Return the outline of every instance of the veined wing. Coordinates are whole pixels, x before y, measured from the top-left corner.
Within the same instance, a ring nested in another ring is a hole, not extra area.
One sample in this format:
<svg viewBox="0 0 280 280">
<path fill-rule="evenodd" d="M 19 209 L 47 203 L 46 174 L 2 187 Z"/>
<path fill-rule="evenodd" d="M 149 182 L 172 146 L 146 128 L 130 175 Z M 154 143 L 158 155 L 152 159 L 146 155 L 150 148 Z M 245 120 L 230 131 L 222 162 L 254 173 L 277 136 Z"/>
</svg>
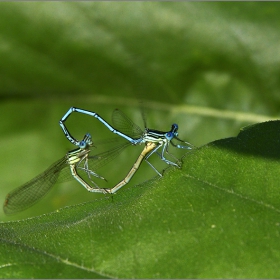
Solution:
<svg viewBox="0 0 280 280">
<path fill-rule="evenodd" d="M 127 147 L 131 145 L 131 143 L 130 142 L 127 142 L 120 144 L 107 151 L 91 156 L 88 157 L 88 163 L 89 169 L 95 172 L 97 170 L 107 164 L 111 161 L 115 159 L 117 155 L 118 155 Z"/>
<path fill-rule="evenodd" d="M 143 132 L 141 128 L 137 125 L 127 116 L 121 111 L 119 109 L 115 109 L 112 114 L 112 120 L 114 128 L 127 135 L 135 139 L 141 137 L 143 134 Z"/>
<path fill-rule="evenodd" d="M 45 195 L 46 195 L 51 188 L 56 183 L 60 173 L 64 168 L 69 167 L 65 156 L 59 160 L 54 163 L 46 170 L 28 182 L 17 188 L 9 193 L 6 198 L 3 208 L 6 214 L 12 214 L 26 209 L 31 206 Z"/>
</svg>

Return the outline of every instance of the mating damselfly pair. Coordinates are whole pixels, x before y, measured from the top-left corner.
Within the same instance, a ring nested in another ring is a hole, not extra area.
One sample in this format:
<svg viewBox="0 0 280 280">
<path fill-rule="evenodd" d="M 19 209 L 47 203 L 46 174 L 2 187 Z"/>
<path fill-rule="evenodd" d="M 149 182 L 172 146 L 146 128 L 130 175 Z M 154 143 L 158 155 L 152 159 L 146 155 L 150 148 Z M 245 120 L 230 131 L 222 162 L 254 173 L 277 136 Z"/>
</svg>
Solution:
<svg viewBox="0 0 280 280">
<path fill-rule="evenodd" d="M 113 194 L 128 183 L 138 169 L 143 160 L 147 162 L 159 176 L 163 176 L 149 161 L 149 157 L 153 154 L 157 154 L 163 161 L 169 165 L 180 167 L 179 164 L 165 158 L 165 153 L 177 160 L 174 156 L 168 152 L 169 145 L 182 149 L 193 149 L 194 146 L 178 137 L 178 124 L 172 124 L 170 131 L 165 132 L 147 128 L 145 123 L 144 131 L 127 117 L 124 113 L 117 109 L 113 113 L 113 127 L 96 113 L 87 110 L 71 107 L 62 118 L 59 123 L 67 139 L 78 148 L 70 151 L 62 158 L 54 163 L 45 171 L 30 181 L 10 192 L 6 198 L 3 209 L 6 214 L 12 214 L 24 210 L 32 205 L 45 195 L 60 178 L 67 179 L 70 175 L 75 179 L 90 192 L 94 192 L 107 194 Z M 65 123 L 69 116 L 75 112 L 94 117 L 113 133 L 126 140 L 124 144 L 118 145 L 112 149 L 102 153 L 91 155 L 91 147 L 95 146 L 89 133 L 85 134 L 84 138 L 80 141 L 73 137 L 67 128 Z M 114 186 L 110 188 L 100 188 L 97 183 L 93 181 L 93 177 L 105 180 L 107 180 L 96 172 L 99 168 L 115 158 L 123 149 L 131 145 L 139 145 L 144 144 L 144 148 L 124 179 Z M 86 176 L 87 181 L 81 177 L 81 172 Z M 67 172 L 67 176 L 60 176 L 63 172 Z M 173 140 L 177 140 L 181 144 L 175 144 Z"/>
</svg>

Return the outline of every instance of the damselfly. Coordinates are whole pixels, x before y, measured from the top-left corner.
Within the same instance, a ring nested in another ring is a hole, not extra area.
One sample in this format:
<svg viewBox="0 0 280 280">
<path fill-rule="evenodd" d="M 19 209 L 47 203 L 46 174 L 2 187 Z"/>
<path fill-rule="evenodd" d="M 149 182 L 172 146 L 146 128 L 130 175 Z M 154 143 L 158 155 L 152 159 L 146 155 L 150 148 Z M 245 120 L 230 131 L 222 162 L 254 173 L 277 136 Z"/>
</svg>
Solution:
<svg viewBox="0 0 280 280">
<path fill-rule="evenodd" d="M 89 156 L 90 148 L 93 144 L 90 134 L 86 134 L 82 141 L 79 142 L 79 148 L 76 149 L 69 152 L 61 159 L 52 164 L 47 170 L 28 182 L 12 191 L 7 196 L 3 207 L 5 214 L 12 214 L 26 209 L 31 206 L 44 196 L 58 180 L 61 177 L 61 181 L 63 181 L 73 177 L 89 191 L 92 192 L 107 193 L 106 189 L 99 188 L 97 184 L 92 180 L 91 176 L 93 176 L 104 180 L 106 179 L 99 175 L 89 168 L 89 160 L 94 160 L 96 168 L 108 159 L 106 153 L 104 153 L 99 156 Z M 90 186 L 79 174 L 80 171 L 84 172 L 87 177 L 94 187 Z M 60 176 L 65 169 L 66 172 L 65 176 Z M 70 167 L 70 172 L 66 169 Z"/>
<path fill-rule="evenodd" d="M 140 165 L 145 158 L 151 151 L 157 147 L 157 145 L 156 144 L 152 142 L 147 142 L 149 143 L 146 143 L 144 148 L 140 155 L 136 161 L 133 166 L 123 180 L 116 185 L 112 188 L 110 189 L 106 189 L 107 192 L 112 194 L 115 193 L 121 188 L 129 182 L 134 175 L 135 173 L 138 169 Z"/>
<path fill-rule="evenodd" d="M 123 113 L 119 109 L 114 110 L 113 115 L 113 124 L 116 128 L 112 126 L 107 122 L 99 115 L 97 113 L 75 107 L 71 107 L 63 117 L 60 121 L 60 125 L 65 135 L 70 142 L 76 145 L 79 143 L 70 133 L 66 127 L 65 122 L 72 112 L 76 112 L 92 116 L 99 120 L 102 123 L 112 132 L 124 138 L 129 141 L 133 145 L 137 145 L 149 142 L 155 143 L 156 147 L 152 150 L 145 157 L 145 161 L 161 176 L 163 175 L 147 160 L 151 155 L 156 152 L 160 157 L 163 161 L 170 165 L 173 165 L 179 167 L 177 163 L 171 161 L 165 158 L 164 154 L 167 153 L 172 157 L 177 160 L 173 155 L 168 152 L 168 148 L 170 143 L 174 147 L 182 149 L 192 149 L 195 147 L 188 142 L 179 139 L 178 134 L 178 124 L 172 124 L 170 131 L 164 132 L 158 130 L 150 129 L 146 127 L 143 132 L 140 127 L 134 123 Z M 173 143 L 173 139 L 188 145 L 181 145 Z M 161 152 L 158 151 L 161 147 Z"/>
</svg>

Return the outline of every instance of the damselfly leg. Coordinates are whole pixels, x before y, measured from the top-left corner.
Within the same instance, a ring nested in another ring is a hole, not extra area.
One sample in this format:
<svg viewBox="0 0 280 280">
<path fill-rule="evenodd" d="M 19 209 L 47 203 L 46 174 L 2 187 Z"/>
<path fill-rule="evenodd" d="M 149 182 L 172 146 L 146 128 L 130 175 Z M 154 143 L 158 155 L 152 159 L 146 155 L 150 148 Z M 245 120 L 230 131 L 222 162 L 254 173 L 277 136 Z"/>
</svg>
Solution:
<svg viewBox="0 0 280 280">
<path fill-rule="evenodd" d="M 106 189 L 107 192 L 112 194 L 115 193 L 121 188 L 129 182 L 136 172 L 140 166 L 143 160 L 146 159 L 147 156 L 149 156 L 149 153 L 153 152 L 153 151 L 157 146 L 155 143 L 149 142 L 147 143 L 146 143 L 144 148 L 140 155 L 136 161 L 133 166 L 123 180 L 116 185 L 112 188 L 108 189 Z M 160 173 L 159 175 L 161 175 Z"/>
<path fill-rule="evenodd" d="M 172 161 L 165 158 L 165 153 L 169 155 L 178 161 L 173 155 L 168 152 L 169 143 L 176 148 L 193 150 L 194 146 L 187 142 L 179 139 L 178 134 L 178 124 L 173 124 L 170 131 L 164 132 L 152 129 L 147 128 L 146 127 L 144 131 L 127 117 L 124 113 L 117 109 L 113 113 L 112 118 L 114 127 L 112 126 L 97 114 L 97 113 L 75 107 L 71 107 L 63 117 L 60 121 L 60 125 L 69 141 L 75 144 L 75 145 L 79 145 L 79 143 L 70 133 L 66 127 L 65 122 L 72 112 L 76 112 L 92 116 L 99 120 L 102 123 L 112 132 L 124 138 L 129 141 L 133 145 L 144 144 L 148 142 L 156 143 L 156 147 L 146 158 L 145 156 L 145 160 L 160 176 L 161 174 L 147 159 L 154 153 L 158 154 L 163 161 L 170 165 L 179 166 L 178 164 Z M 175 140 L 188 145 L 181 145 L 173 143 L 174 139 Z"/>
<path fill-rule="evenodd" d="M 83 140 L 79 142 L 80 144 L 80 148 L 70 151 L 62 158 L 53 164 L 45 171 L 34 178 L 30 181 L 12 191 L 7 196 L 3 207 L 5 214 L 12 214 L 27 209 L 48 193 L 48 192 L 58 180 L 65 181 L 73 177 L 88 190 L 92 192 L 97 192 L 108 193 L 103 189 L 99 188 L 95 182 L 90 178 L 93 176 L 105 180 L 104 178 L 88 168 L 88 164 L 90 148 L 93 145 L 90 134 L 86 134 Z M 95 186 L 95 188 L 91 187 L 79 174 L 78 170 L 84 171 L 90 180 Z M 95 165 L 102 164 L 102 161 L 98 161 L 94 157 Z"/>
</svg>

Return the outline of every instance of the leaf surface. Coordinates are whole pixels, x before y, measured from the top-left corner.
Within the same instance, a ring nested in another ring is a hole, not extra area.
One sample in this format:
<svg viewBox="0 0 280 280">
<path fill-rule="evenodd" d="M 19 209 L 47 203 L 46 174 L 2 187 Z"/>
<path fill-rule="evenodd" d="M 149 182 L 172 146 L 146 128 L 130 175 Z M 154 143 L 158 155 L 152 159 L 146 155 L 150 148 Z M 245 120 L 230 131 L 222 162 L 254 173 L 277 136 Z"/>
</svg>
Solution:
<svg viewBox="0 0 280 280">
<path fill-rule="evenodd" d="M 112 125 L 112 111 L 117 108 L 125 112 L 139 127 L 144 128 L 139 107 L 139 97 L 143 101 L 148 128 L 166 131 L 176 122 L 179 126 L 179 137 L 200 148 L 185 155 L 183 169 L 168 169 L 162 179 L 156 178 L 153 170 L 144 162 L 128 185 L 111 198 L 90 194 L 75 181 L 54 186 L 48 195 L 34 206 L 20 214 L 8 217 L 1 213 L 0 239 L 1 277 L 45 277 L 72 278 L 131 277 L 250 278 L 279 277 L 279 247 L 277 242 L 279 238 L 278 151 L 278 122 L 264 122 L 279 117 L 280 3 L 252 2 L 217 3 L 199 2 L 115 2 L 0 2 L 0 133 L 0 171 L 0 196 L 3 203 L 7 193 L 35 177 L 75 147 L 65 138 L 58 122 L 72 105 L 96 112 Z M 88 132 L 92 135 L 95 146 L 91 156 L 112 148 L 115 143 L 105 141 L 113 137 L 96 119 L 74 113 L 67 121 L 67 127 L 75 138 L 80 139 Z M 144 147 L 129 147 L 108 164 L 96 172 L 108 180 L 104 187 L 113 186 L 123 179 Z M 150 161 L 159 171 L 167 167 L 156 155 Z M 186 151 L 170 147 L 170 152 L 180 159 Z M 250 124 L 257 124 L 239 132 L 240 128 Z"/>
<path fill-rule="evenodd" d="M 73 271 L 84 277 L 140 278 L 219 278 L 276 277 L 280 272 L 279 263 L 279 195 L 277 177 L 279 170 L 280 149 L 278 142 L 280 134 L 280 121 L 275 121 L 255 125 L 241 131 L 238 136 L 215 141 L 186 154 L 182 169 L 169 168 L 162 179 L 157 178 L 119 192 L 114 196 L 62 209 L 56 212 L 26 220 L 1 224 L 0 230 L 2 249 L 2 274 L 6 277 L 25 277 L 27 272 L 22 268 L 22 274 L 14 274 L 14 267 L 23 268 L 25 263 L 32 264 L 33 273 L 28 276 L 36 277 L 42 262 L 52 266 L 50 273 L 45 272 L 45 277 L 53 277 L 54 271 L 62 276 Z M 13 264 L 9 263 L 5 256 L 13 259 Z"/>
</svg>

